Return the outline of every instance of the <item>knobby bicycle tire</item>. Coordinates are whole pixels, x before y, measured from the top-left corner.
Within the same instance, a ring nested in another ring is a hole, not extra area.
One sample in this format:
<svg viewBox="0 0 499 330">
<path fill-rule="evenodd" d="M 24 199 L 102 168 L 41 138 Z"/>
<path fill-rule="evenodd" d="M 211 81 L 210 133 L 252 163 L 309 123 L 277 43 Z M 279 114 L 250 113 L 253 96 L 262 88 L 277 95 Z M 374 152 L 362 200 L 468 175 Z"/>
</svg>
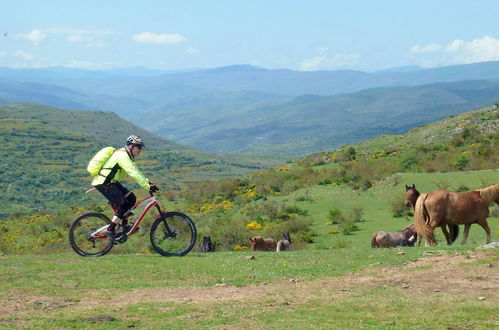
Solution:
<svg viewBox="0 0 499 330">
<path fill-rule="evenodd" d="M 178 212 L 166 212 L 155 220 L 151 227 L 150 234 L 150 240 L 154 250 L 163 256 L 183 256 L 190 252 L 194 246 L 196 241 L 196 228 L 194 222 L 185 214 Z"/>
<path fill-rule="evenodd" d="M 101 238 L 102 239 L 93 239 L 90 237 L 90 233 L 103 226 L 111 223 L 111 220 L 104 214 L 97 212 L 86 212 L 77 217 L 72 223 L 69 230 L 69 241 L 71 246 L 76 253 L 82 256 L 89 257 L 93 257 L 102 256 L 108 253 L 112 249 L 113 244 L 110 240 Z"/>
</svg>

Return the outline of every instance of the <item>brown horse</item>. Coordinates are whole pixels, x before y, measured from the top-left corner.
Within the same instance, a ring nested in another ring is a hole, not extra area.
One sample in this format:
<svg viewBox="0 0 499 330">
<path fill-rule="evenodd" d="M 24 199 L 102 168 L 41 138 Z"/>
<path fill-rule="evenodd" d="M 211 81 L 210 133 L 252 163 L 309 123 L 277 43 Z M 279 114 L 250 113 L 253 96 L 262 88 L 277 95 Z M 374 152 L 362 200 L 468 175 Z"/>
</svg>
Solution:
<svg viewBox="0 0 499 330">
<path fill-rule="evenodd" d="M 458 224 L 465 224 L 462 244 L 465 244 L 468 236 L 471 224 L 476 223 L 482 226 L 486 233 L 486 244 L 492 241 L 489 227 L 486 219 L 489 214 L 488 205 L 494 202 L 499 204 L 499 184 L 495 184 L 482 189 L 464 193 L 449 192 L 444 190 L 438 190 L 420 195 L 416 202 L 414 219 L 416 232 L 427 240 L 427 244 L 432 245 L 436 245 L 433 231 L 437 226 L 441 226 L 443 223 Z"/>
<path fill-rule="evenodd" d="M 459 226 L 455 224 L 447 224 L 449 231 L 447 231 L 446 224 L 441 224 L 440 227 L 446 239 L 448 245 L 454 243 L 458 236 L 459 232 Z M 403 204 L 408 207 L 412 206 L 414 210 L 417 200 L 421 194 L 416 188 L 413 183 L 412 187 L 406 185 L 406 198 Z M 421 236 L 418 236 L 418 245 L 420 244 Z"/>
<path fill-rule="evenodd" d="M 400 246 L 414 246 L 415 240 L 417 239 L 417 235 L 414 229 L 414 224 L 412 224 L 394 233 L 381 231 L 373 235 L 371 243 L 371 248 L 384 248 Z"/>
<path fill-rule="evenodd" d="M 271 238 L 264 238 L 260 236 L 256 236 L 249 239 L 250 241 L 250 246 L 253 252 L 254 251 L 275 251 L 276 249 L 276 242 Z"/>
</svg>

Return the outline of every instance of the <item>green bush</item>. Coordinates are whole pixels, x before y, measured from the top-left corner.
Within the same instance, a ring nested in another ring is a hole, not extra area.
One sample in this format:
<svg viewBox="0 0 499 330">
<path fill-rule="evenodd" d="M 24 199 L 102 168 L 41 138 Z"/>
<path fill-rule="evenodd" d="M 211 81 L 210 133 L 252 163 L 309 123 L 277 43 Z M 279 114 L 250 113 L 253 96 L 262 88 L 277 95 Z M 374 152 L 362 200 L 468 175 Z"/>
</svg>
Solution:
<svg viewBox="0 0 499 330">
<path fill-rule="evenodd" d="M 344 217 L 341 210 L 335 207 L 329 209 L 327 217 L 331 222 L 333 224 L 339 224 L 343 222 L 344 221 Z"/>
<path fill-rule="evenodd" d="M 469 163 L 470 159 L 468 155 L 463 153 L 459 155 L 458 156 L 452 165 L 455 168 L 459 170 L 463 170 Z"/>
</svg>

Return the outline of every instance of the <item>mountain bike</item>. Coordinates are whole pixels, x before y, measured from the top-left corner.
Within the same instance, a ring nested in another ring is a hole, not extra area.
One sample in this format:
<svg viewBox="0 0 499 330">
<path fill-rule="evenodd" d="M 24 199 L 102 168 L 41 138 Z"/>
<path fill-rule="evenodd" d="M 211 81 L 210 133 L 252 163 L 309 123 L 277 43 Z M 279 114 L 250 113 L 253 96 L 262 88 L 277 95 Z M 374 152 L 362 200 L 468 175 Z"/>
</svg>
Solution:
<svg viewBox="0 0 499 330">
<path fill-rule="evenodd" d="M 196 241 L 196 227 L 192 220 L 186 215 L 180 212 L 170 212 L 162 211 L 160 206 L 153 193 L 150 191 L 149 196 L 138 202 L 125 214 L 122 225 L 118 226 L 116 231 L 115 240 L 111 241 L 104 233 L 111 221 L 105 214 L 98 212 L 86 212 L 78 216 L 72 223 L 69 230 L 69 239 L 71 246 L 76 253 L 82 256 L 89 257 L 103 256 L 109 252 L 115 244 L 122 244 L 126 242 L 128 238 L 139 230 L 139 225 L 149 211 L 157 213 L 154 217 L 154 221 L 150 229 L 150 239 L 153 249 L 163 256 L 183 256 L 191 251 Z M 128 220 L 134 216 L 137 211 L 141 211 L 140 215 L 136 221 L 128 225 Z M 87 191 L 87 193 L 95 189 L 94 188 Z M 116 212 L 116 207 L 112 209 Z"/>
</svg>

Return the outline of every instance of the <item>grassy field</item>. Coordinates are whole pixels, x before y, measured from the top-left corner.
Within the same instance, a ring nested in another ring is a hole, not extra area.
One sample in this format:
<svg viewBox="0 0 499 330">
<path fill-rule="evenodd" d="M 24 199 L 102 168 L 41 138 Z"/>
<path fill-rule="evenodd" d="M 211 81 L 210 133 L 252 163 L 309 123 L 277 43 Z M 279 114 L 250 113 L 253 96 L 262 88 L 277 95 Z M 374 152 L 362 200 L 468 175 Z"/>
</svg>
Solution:
<svg viewBox="0 0 499 330">
<path fill-rule="evenodd" d="M 352 247 L 343 249 L 281 253 L 222 252 L 206 255 L 194 253 L 182 258 L 163 258 L 156 255 L 113 255 L 97 259 L 87 259 L 68 254 L 41 256 L 0 256 L 0 275 L 2 279 L 0 328 L 122 328 L 131 327 L 155 329 L 160 328 L 383 328 L 493 328 L 499 326 L 498 273 L 494 267 L 499 267 L 499 251 L 495 249 L 486 253 L 474 253 L 463 247 L 441 248 L 372 249 Z M 457 286 L 440 282 L 442 274 L 460 280 Z M 438 256 L 428 257 L 431 251 Z"/>
<path fill-rule="evenodd" d="M 445 187 L 453 191 L 459 186 L 477 189 L 498 180 L 498 170 L 459 173 L 396 174 L 366 192 L 324 185 L 313 186 L 279 198 L 284 203 L 306 209 L 313 220 L 316 242 L 306 249 L 284 253 L 240 252 L 193 253 L 181 258 L 164 258 L 154 254 L 121 254 L 118 248 L 107 256 L 93 259 L 83 258 L 73 254 L 30 255 L 0 255 L 0 275 L 2 286 L 0 293 L 0 328 L 147 328 L 154 329 L 219 328 L 223 329 L 276 328 L 312 329 L 321 328 L 398 328 L 447 329 L 499 327 L 499 249 L 481 250 L 476 248 L 485 242 L 485 233 L 478 225 L 473 225 L 467 245 L 444 246 L 442 234 L 437 231 L 440 246 L 390 249 L 372 249 L 369 244 L 372 233 L 381 230 L 394 231 L 410 224 L 410 218 L 394 218 L 391 211 L 391 201 L 404 199 L 404 184 L 414 184 L 423 192 Z M 364 214 L 358 230 L 349 235 L 330 234 L 335 225 L 327 224 L 327 211 L 331 206 L 343 209 L 362 206 Z M 499 235 L 499 218 L 492 216 L 489 220 L 495 242 Z M 139 236 L 130 239 L 147 239 Z"/>
</svg>

